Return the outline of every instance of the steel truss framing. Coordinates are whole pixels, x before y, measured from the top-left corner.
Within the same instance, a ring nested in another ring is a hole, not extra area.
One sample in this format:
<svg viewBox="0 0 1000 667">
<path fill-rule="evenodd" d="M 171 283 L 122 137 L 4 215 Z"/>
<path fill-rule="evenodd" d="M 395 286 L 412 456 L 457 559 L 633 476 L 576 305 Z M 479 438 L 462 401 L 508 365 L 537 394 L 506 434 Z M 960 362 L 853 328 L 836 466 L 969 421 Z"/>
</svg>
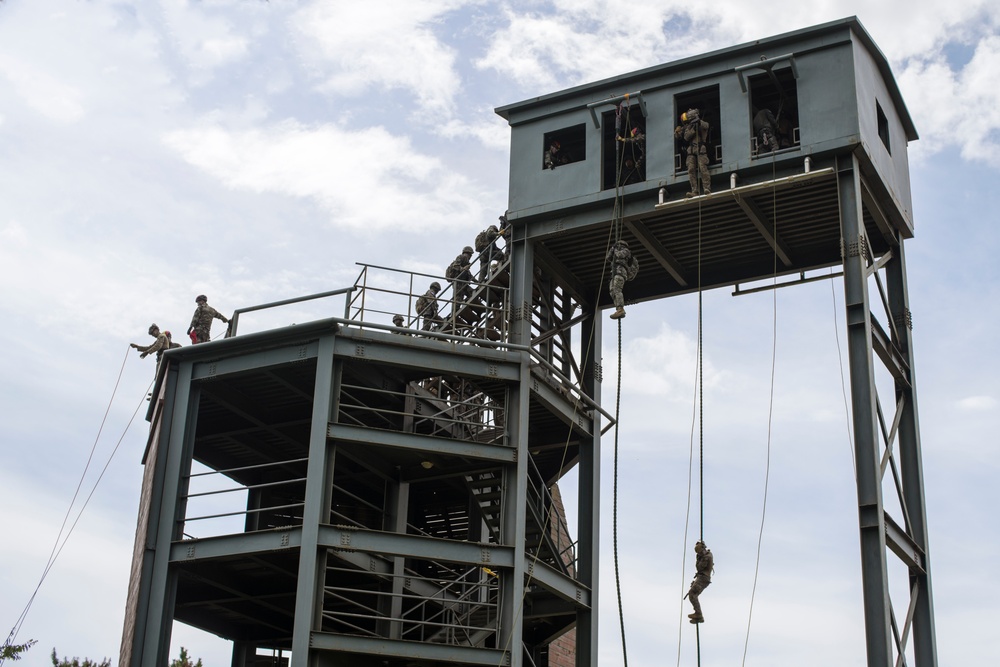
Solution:
<svg viewBox="0 0 1000 667">
<path fill-rule="evenodd" d="M 841 211 L 843 258 L 861 550 L 868 665 L 872 667 L 904 666 L 933 667 L 937 665 L 928 543 L 912 345 L 903 243 L 870 196 L 855 157 L 837 170 Z M 902 563 L 908 574 L 906 601 L 893 600 L 889 583 L 890 556 Z M 863 204 L 890 248 L 880 257 L 874 257 L 863 221 Z M 885 505 L 892 505 L 901 515 L 894 519 Z M 891 386 L 892 397 L 887 397 L 886 385 Z"/>
</svg>

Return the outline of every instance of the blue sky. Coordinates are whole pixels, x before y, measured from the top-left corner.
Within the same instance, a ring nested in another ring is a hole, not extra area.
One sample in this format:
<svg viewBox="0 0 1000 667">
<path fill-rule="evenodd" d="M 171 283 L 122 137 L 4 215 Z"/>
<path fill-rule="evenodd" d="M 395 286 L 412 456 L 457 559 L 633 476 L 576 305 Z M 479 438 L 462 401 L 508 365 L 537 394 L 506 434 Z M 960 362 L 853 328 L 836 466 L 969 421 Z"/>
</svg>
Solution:
<svg viewBox="0 0 1000 667">
<path fill-rule="evenodd" d="M 338 2 L 6 0 L 0 4 L 0 515 L 0 629 L 6 635 L 35 588 L 78 482 L 125 358 L 121 381 L 81 494 L 85 498 L 145 394 L 154 364 L 127 352 L 128 342 L 146 342 L 149 321 L 183 333 L 199 292 L 221 311 L 351 285 L 362 262 L 436 273 L 506 207 L 509 129 L 493 108 L 589 81 L 856 14 L 889 60 L 921 138 L 909 146 L 916 236 L 906 247 L 915 350 L 940 664 L 974 664 L 1000 651 L 993 623 L 1000 615 L 998 491 L 998 356 L 996 352 L 1000 192 L 1000 6 L 980 0 L 882 2 L 630 3 L 611 0 Z M 705 295 L 706 533 L 718 561 L 716 582 L 704 595 L 703 664 L 732 665 L 742 658 L 760 519 L 769 428 L 771 463 L 761 561 L 746 664 L 854 665 L 864 661 L 856 503 L 841 369 L 846 366 L 842 285 L 836 280 L 738 298 L 723 289 Z M 682 297 L 630 308 L 624 327 L 619 532 L 629 663 L 640 667 L 691 656 L 693 641 L 679 602 L 692 572 L 682 569 L 696 336 L 695 300 Z M 96 658 L 118 654 L 146 431 L 142 420 L 134 422 L 40 592 L 18 637 L 40 641 L 21 665 L 45 665 L 50 651 Z M 611 441 L 606 437 L 601 665 L 621 663 L 610 544 Z M 212 638 L 179 626 L 174 639 L 211 664 L 226 664 L 229 648 Z M 605 328 L 605 401 L 615 397 L 613 329 Z M 771 350 L 775 334 L 778 346 L 770 426 Z"/>
</svg>

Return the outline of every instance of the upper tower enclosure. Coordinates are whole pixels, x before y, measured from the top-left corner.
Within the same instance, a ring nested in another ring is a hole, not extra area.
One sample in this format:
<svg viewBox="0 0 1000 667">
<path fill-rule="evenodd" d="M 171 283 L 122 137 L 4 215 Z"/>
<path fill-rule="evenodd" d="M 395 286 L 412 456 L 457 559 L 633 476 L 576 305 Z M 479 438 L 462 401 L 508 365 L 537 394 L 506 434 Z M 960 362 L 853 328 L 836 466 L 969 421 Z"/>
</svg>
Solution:
<svg viewBox="0 0 1000 667">
<path fill-rule="evenodd" d="M 855 16 L 603 80 L 498 108 L 497 112 L 511 124 L 510 219 L 515 223 L 610 209 L 617 194 L 650 210 L 655 203 L 680 198 L 688 191 L 688 176 L 681 142 L 674 134 L 682 113 L 695 108 L 709 125 L 706 143 L 713 191 L 729 189 L 735 172 L 739 186 L 772 180 L 802 170 L 807 157 L 812 167 L 834 163 L 837 157 L 855 153 L 870 189 L 872 200 L 903 237 L 912 237 L 913 227 L 906 144 L 918 136 L 885 58 Z M 646 136 L 641 155 L 636 142 L 616 142 L 616 136 L 634 137 L 633 130 Z M 774 136 L 765 144 L 762 131 L 769 114 Z M 659 188 L 665 188 L 665 200 L 658 200 Z"/>
</svg>

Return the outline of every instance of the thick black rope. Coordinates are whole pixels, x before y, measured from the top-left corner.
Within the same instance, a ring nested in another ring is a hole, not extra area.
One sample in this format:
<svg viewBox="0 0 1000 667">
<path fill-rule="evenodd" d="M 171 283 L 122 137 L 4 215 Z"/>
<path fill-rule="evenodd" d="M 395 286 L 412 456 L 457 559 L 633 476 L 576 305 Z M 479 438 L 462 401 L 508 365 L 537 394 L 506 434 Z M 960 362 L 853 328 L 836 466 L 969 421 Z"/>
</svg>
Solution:
<svg viewBox="0 0 1000 667">
<path fill-rule="evenodd" d="M 618 526 L 617 513 L 618 491 L 618 458 L 619 448 L 618 444 L 620 403 L 621 392 L 622 328 L 621 319 L 618 319 L 618 336 L 617 340 L 618 354 L 618 370 L 615 415 L 616 424 L 615 429 L 614 453 L 613 514 L 613 551 L 616 587 L 622 643 L 623 659 L 625 667 L 628 667 L 624 616 L 622 600 L 618 550 Z"/>
</svg>

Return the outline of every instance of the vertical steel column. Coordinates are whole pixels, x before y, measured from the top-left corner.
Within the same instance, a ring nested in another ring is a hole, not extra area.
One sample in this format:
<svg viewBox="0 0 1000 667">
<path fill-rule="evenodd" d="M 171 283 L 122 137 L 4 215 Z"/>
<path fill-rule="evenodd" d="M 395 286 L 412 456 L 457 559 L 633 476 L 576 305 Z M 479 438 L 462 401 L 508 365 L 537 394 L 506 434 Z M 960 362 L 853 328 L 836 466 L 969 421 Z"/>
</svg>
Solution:
<svg viewBox="0 0 1000 667">
<path fill-rule="evenodd" d="M 848 348 L 849 354 L 861 550 L 862 575 L 868 667 L 890 667 L 892 663 L 892 637 L 886 554 L 885 519 L 883 510 L 878 442 L 876 400 L 873 359 L 871 314 L 868 290 L 868 245 L 863 223 L 860 176 L 857 159 L 852 155 L 848 164 L 838 163 L 838 185 L 841 220 Z"/>
<path fill-rule="evenodd" d="M 577 612 L 576 667 L 591 667 L 597 664 L 598 656 L 599 561 L 600 539 L 600 502 L 601 420 L 600 413 L 594 409 L 593 436 L 591 442 L 581 441 L 578 471 L 578 521 L 577 576 L 579 581 L 590 588 L 590 609 Z M 594 306 L 589 308 L 590 316 L 583 320 L 581 330 L 581 372 L 583 376 L 583 390 L 599 404 L 601 399 L 601 329 L 598 310 Z"/>
<path fill-rule="evenodd" d="M 511 390 L 508 405 L 507 423 L 512 444 L 517 448 L 516 462 L 504 466 L 503 519 L 501 529 L 501 543 L 514 545 L 513 566 L 508 576 L 503 576 L 501 581 L 502 591 L 500 635 L 498 648 L 508 651 L 509 660 L 506 664 L 512 667 L 521 667 L 523 663 L 523 603 L 527 585 L 526 558 L 526 537 L 528 478 L 528 422 L 531 379 L 528 355 L 522 353 L 520 377 L 517 387 Z"/>
<path fill-rule="evenodd" d="M 334 352 L 335 334 L 329 334 L 319 339 L 311 421 L 305 498 L 293 631 L 291 664 L 295 667 L 306 667 L 309 663 L 311 633 L 319 624 L 323 592 L 325 559 L 320 557 L 318 544 L 320 524 L 328 519 L 329 451 L 327 436 L 334 400 Z"/>
<path fill-rule="evenodd" d="M 910 591 L 913 608 L 913 642 L 916 667 L 937 667 L 936 641 L 931 584 L 929 547 L 924 496 L 921 446 L 919 437 L 916 383 L 914 367 L 904 250 L 901 240 L 886 268 L 887 285 L 890 316 L 895 324 L 893 341 L 909 366 L 909 384 L 896 381 L 897 401 L 904 402 L 898 432 L 904 507 L 910 536 L 923 552 L 923 572 L 910 569 Z"/>
<path fill-rule="evenodd" d="M 509 315 L 510 327 L 509 340 L 513 343 L 523 345 L 531 345 L 531 307 L 534 270 L 533 261 L 533 240 L 522 238 L 512 244 L 510 272 L 511 281 L 510 286 L 510 311 Z"/>
<path fill-rule="evenodd" d="M 176 585 L 176 574 L 169 565 L 171 543 L 182 537 L 180 522 L 183 516 L 182 489 L 187 485 L 183 476 L 190 471 L 190 459 L 196 424 L 199 393 L 197 386 L 192 385 L 193 363 L 185 362 L 180 364 L 176 377 L 173 396 L 173 412 L 170 418 L 169 433 L 160 442 L 156 465 L 162 468 L 162 490 L 156 503 L 156 526 L 150 529 L 150 535 L 155 535 L 151 546 L 153 565 L 150 579 L 149 598 L 142 645 L 137 653 L 141 652 L 141 664 L 147 667 L 157 667 L 168 664 Z M 172 399 L 167 393 L 166 400 Z"/>
</svg>

